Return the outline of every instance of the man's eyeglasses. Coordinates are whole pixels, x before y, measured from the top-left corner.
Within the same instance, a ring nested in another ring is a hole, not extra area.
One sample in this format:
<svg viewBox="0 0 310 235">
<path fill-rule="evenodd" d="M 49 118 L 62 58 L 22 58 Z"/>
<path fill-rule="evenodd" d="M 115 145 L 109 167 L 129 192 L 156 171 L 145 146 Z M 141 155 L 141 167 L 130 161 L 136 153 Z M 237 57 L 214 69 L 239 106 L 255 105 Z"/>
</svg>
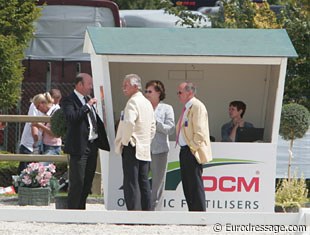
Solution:
<svg viewBox="0 0 310 235">
<path fill-rule="evenodd" d="M 178 91 L 177 94 L 177 95 L 181 95 L 183 92 L 182 91 Z"/>
<path fill-rule="evenodd" d="M 144 91 L 146 94 L 149 93 L 151 94 L 153 92 L 150 90 L 146 90 Z"/>
</svg>

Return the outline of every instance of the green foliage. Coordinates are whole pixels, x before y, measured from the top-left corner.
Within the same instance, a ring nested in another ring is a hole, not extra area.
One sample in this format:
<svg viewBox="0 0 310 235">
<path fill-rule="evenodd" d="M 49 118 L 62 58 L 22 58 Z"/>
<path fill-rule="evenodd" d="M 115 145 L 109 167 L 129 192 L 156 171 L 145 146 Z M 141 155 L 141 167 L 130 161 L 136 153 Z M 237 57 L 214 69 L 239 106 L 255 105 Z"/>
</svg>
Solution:
<svg viewBox="0 0 310 235">
<path fill-rule="evenodd" d="M 18 161 L 0 161 L 0 171 L 8 170 L 12 171 L 16 171 L 17 173 L 17 170 L 19 163 Z"/>
<path fill-rule="evenodd" d="M 291 180 L 285 179 L 284 179 L 278 183 L 276 190 L 275 199 L 277 205 L 283 205 L 284 207 L 288 207 L 294 205 L 301 207 L 306 201 L 307 203 L 307 196 L 308 190 L 307 190 L 305 181 L 304 177 L 302 177 L 298 179 L 295 173 L 295 175 Z"/>
<path fill-rule="evenodd" d="M 298 54 L 298 58 L 292 58 L 288 60 L 287 74 L 286 81 L 284 96 L 284 103 L 295 102 L 301 104 L 308 108 L 310 111 L 310 22 L 309 5 L 303 4 L 302 2 L 293 0 L 288 2 L 285 6 L 283 12 L 283 26 L 287 31 L 294 46 Z"/>
<path fill-rule="evenodd" d="M 12 175 L 17 175 L 18 173 L 18 168 L 19 162 L 15 161 L 0 161 L 0 187 L 4 187 L 11 186 L 12 184 Z"/>
<path fill-rule="evenodd" d="M 284 103 L 295 102 L 301 104 L 310 109 L 310 61 L 309 57 L 310 53 L 310 22 L 309 5 L 307 0 L 284 0 L 272 1 L 273 4 L 283 4 L 282 14 L 278 17 L 271 11 L 269 5 L 266 0 L 263 4 L 257 4 L 250 1 L 252 0 L 231 0 L 229 1 L 223 1 L 223 7 L 217 15 L 211 16 L 212 26 L 214 28 L 285 28 L 298 54 L 298 58 L 293 58 L 288 60 L 287 73 L 284 96 Z"/>
<path fill-rule="evenodd" d="M 207 17 L 201 14 L 195 14 L 190 11 L 188 11 L 186 7 L 182 6 L 173 6 L 172 2 L 168 0 L 162 0 L 159 5 L 160 8 L 165 9 L 165 12 L 171 15 L 173 15 L 177 16 L 181 19 L 175 23 L 177 24 L 188 28 L 198 28 L 202 27 L 199 25 L 203 25 L 204 22 L 207 22 Z"/>
<path fill-rule="evenodd" d="M 67 131 L 67 126 L 65 116 L 62 109 L 57 109 L 52 116 L 50 121 L 51 125 L 51 130 L 56 137 L 65 137 L 66 129 Z"/>
<path fill-rule="evenodd" d="M 50 182 L 49 186 L 51 190 L 51 196 L 53 197 L 57 196 L 55 195 L 58 194 L 60 187 L 58 179 L 56 177 L 52 176 L 51 180 L 50 178 Z"/>
<path fill-rule="evenodd" d="M 17 172 L 17 170 L 19 163 L 18 161 L 0 161 L 0 174 L 1 176 L 1 172 L 5 171 L 16 172 Z M 0 150 L 0 153 L 3 154 L 9 154 L 10 152 Z"/>
<path fill-rule="evenodd" d="M 21 46 L 22 49 L 24 49 L 28 46 L 29 40 L 33 37 L 34 27 L 33 23 L 40 15 L 40 9 L 36 5 L 37 0 L 26 0 L 28 1 L 20 0 L 0 0 L 0 34 L 6 36 L 13 36 L 16 38 L 17 44 Z"/>
<path fill-rule="evenodd" d="M 120 9 L 165 9 L 165 12 L 180 17 L 180 21 L 176 22 L 177 24 L 186 27 L 193 28 L 197 28 L 201 27 L 199 26 L 202 22 L 206 22 L 207 18 L 203 15 L 199 14 L 194 14 L 190 11 L 188 11 L 186 7 L 182 6 L 176 6 L 174 7 L 172 2 L 168 0 L 135 0 L 131 1 L 123 0 L 115 0 L 114 2 L 118 5 Z"/>
<path fill-rule="evenodd" d="M 40 11 L 35 4 L 35 0 L 24 1 L 20 0 L 12 0 L 8 1 L 4 0 L 0 0 L 0 99 L 1 109 L 10 108 L 17 104 L 20 98 L 21 87 L 20 87 L 23 76 L 24 69 L 22 66 L 21 62 L 24 58 L 24 49 L 28 46 L 29 40 L 33 37 L 34 27 L 33 23 L 39 16 Z"/>
<path fill-rule="evenodd" d="M 132 1 L 124 0 L 114 0 L 114 2 L 120 7 L 118 8 L 123 10 L 126 9 L 158 9 L 158 5 L 160 1 L 161 0 L 130 0 Z"/>
<path fill-rule="evenodd" d="M 24 69 L 22 66 L 21 61 L 24 57 L 21 49 L 17 42 L 13 36 L 5 36 L 0 34 L 0 100 L 1 108 L 9 108 L 14 105 L 19 101 L 20 97 L 21 86 L 21 82 L 23 78 L 23 73 Z"/>
<path fill-rule="evenodd" d="M 288 140 L 293 140 L 297 138 L 302 138 L 305 134 L 309 128 L 310 122 L 310 114 L 308 110 L 304 106 L 294 103 L 290 103 L 292 104 L 287 104 L 282 107 L 280 130 L 279 132 L 283 139 Z"/>
<path fill-rule="evenodd" d="M 274 12 L 270 10 L 269 4 L 265 1 L 261 4 L 258 5 L 250 0 L 233 0 L 229 1 L 222 1 L 223 6 L 217 15 L 211 16 L 212 26 L 214 28 L 280 28 L 280 25 Z"/>
</svg>

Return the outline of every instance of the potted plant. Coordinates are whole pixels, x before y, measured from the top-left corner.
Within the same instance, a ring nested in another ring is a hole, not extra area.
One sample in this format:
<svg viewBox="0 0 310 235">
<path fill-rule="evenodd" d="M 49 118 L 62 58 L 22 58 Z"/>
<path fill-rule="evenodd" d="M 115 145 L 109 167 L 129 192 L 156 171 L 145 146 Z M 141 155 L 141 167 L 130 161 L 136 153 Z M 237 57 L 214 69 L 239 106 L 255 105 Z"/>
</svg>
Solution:
<svg viewBox="0 0 310 235">
<path fill-rule="evenodd" d="M 290 141 L 289 148 L 288 171 L 288 180 L 292 179 L 291 178 L 291 163 L 293 155 L 293 144 L 294 140 L 298 138 L 301 138 L 305 135 L 309 128 L 310 122 L 310 114 L 307 108 L 302 105 L 300 105 L 295 103 L 291 103 L 283 106 L 281 114 L 280 130 L 279 133 L 282 137 L 283 139 L 288 140 Z"/>
<path fill-rule="evenodd" d="M 279 133 L 284 140 L 289 140 L 289 148 L 288 171 L 288 178 L 281 181 L 278 185 L 276 191 L 276 210 L 282 207 L 284 211 L 288 212 L 294 211 L 298 211 L 300 207 L 305 205 L 307 201 L 307 189 L 305 181 L 303 177 L 298 179 L 296 173 L 292 179 L 291 174 L 291 164 L 293 156 L 293 144 L 295 139 L 303 137 L 309 128 L 310 122 L 310 114 L 307 108 L 301 105 L 295 103 L 291 103 L 283 106 L 281 116 L 280 129 Z"/>
<path fill-rule="evenodd" d="M 296 177 L 296 171 L 292 179 L 288 180 L 289 179 L 284 179 L 277 184 L 276 195 L 275 193 L 276 199 L 275 197 L 276 205 L 276 212 L 298 212 L 300 207 L 303 207 L 308 201 L 307 197 L 308 193 L 308 192 L 304 177 L 302 176 L 299 178 Z"/>
<path fill-rule="evenodd" d="M 67 125 L 64 113 L 63 112 L 62 108 L 56 110 L 51 117 L 50 124 L 51 122 L 51 130 L 55 136 L 64 138 L 66 133 L 67 127 Z"/>
<path fill-rule="evenodd" d="M 18 189 L 18 201 L 19 205 L 35 205 L 44 206 L 50 204 L 51 195 L 55 194 L 57 188 L 57 182 L 53 176 L 56 171 L 56 168 L 54 164 L 50 164 L 46 166 L 41 163 L 32 162 L 24 169 L 18 177 L 16 181 Z"/>
</svg>

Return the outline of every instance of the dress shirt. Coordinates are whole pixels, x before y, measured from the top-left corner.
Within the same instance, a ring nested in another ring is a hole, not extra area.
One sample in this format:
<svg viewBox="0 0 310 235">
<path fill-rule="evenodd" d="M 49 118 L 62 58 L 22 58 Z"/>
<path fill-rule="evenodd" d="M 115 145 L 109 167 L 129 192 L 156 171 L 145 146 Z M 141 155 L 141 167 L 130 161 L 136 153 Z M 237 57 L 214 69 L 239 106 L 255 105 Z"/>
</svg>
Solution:
<svg viewBox="0 0 310 235">
<path fill-rule="evenodd" d="M 92 122 L 90 116 L 89 112 L 87 115 L 90 129 L 88 140 L 94 140 L 98 138 L 98 134 L 96 133 L 95 132 L 93 128 Z M 74 90 L 75 93 L 83 105 L 87 105 L 90 111 L 90 112 L 94 112 L 93 107 L 91 106 L 87 103 L 86 102 L 83 95 L 76 90 Z M 96 116 L 95 114 L 94 116 Z"/>
<path fill-rule="evenodd" d="M 180 131 L 179 138 L 178 142 L 180 146 L 186 146 L 187 144 L 184 137 L 182 132 L 182 128 L 183 128 L 188 125 L 188 121 L 187 114 L 189 109 L 192 105 L 192 99 L 188 101 L 185 105 L 186 110 L 185 110 L 181 125 L 180 129 L 181 129 Z"/>
</svg>

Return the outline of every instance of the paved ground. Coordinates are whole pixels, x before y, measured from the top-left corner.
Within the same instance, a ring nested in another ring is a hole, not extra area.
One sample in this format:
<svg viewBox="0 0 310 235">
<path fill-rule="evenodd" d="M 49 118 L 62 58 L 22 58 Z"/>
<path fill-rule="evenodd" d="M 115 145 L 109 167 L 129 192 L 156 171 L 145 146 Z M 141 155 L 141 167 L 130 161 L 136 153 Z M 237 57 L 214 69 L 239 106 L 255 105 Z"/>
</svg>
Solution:
<svg viewBox="0 0 310 235">
<path fill-rule="evenodd" d="M 218 232 L 214 232 L 215 227 L 213 225 L 205 226 L 163 225 L 127 225 L 105 224 L 85 224 L 63 223 L 46 223 L 28 222 L 24 221 L 20 222 L 14 222 L 0 221 L 0 235 L 124 235 L 191 235 L 214 234 L 236 235 L 265 234 L 276 234 L 273 232 L 226 232 L 222 231 Z M 18 213 L 18 209 L 34 209 L 43 207 L 31 206 L 18 206 L 18 201 L 17 196 L 7 197 L 0 197 L 0 213 L 2 208 L 11 209 L 16 209 L 16 213 Z M 86 210 L 105 210 L 103 200 L 99 198 L 90 198 L 88 201 Z M 43 208 L 46 209 L 55 210 L 55 204 L 53 202 L 48 206 L 44 206 Z M 307 233 L 295 233 L 279 232 L 278 235 L 297 234 L 309 234 Z"/>
<path fill-rule="evenodd" d="M 138 234 L 149 235 L 156 235 L 161 234 L 165 235 L 178 234 L 182 235 L 197 234 L 212 234 L 210 228 L 206 226 L 189 226 L 167 225 L 126 225 L 104 224 L 72 224 L 50 223 L 22 222 L 8 222 L 0 221 L 0 235 L 34 235 L 38 234 L 47 235 L 99 235 L 125 235 L 129 234 L 132 235 Z M 15 209 L 33 209 L 37 206 L 18 206 L 18 200 L 16 196 L 10 197 L 0 197 L 0 208 Z M 87 210 L 105 210 L 104 204 L 102 199 L 94 198 L 89 198 L 87 205 Z M 55 203 L 52 203 L 48 206 L 41 207 L 41 208 L 55 210 Z"/>
<path fill-rule="evenodd" d="M 5 196 L 7 197 L 2 196 L 2 198 L 0 195 L 0 207 L 9 209 L 12 208 L 17 208 L 15 209 L 22 208 L 36 208 L 36 206 L 19 206 L 18 203 L 18 197 L 16 196 Z M 87 209 L 90 210 L 105 210 L 103 198 L 91 197 L 87 199 Z M 42 206 L 39 208 L 49 209 L 53 210 L 57 208 L 55 208 L 55 203 L 51 202 L 49 206 Z"/>
</svg>

